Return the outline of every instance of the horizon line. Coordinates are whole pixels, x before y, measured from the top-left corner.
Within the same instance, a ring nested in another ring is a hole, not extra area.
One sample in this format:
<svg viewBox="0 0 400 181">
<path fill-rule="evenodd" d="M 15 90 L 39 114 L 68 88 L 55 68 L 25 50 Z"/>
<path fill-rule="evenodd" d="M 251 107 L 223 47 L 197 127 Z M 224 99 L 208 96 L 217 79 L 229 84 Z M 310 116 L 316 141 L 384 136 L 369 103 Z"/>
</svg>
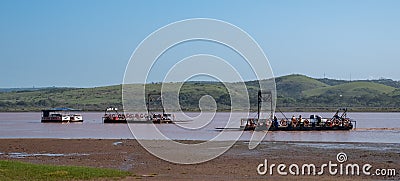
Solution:
<svg viewBox="0 0 400 181">
<path fill-rule="evenodd" d="M 389 80 L 399 82 L 399 80 L 395 80 L 390 78 L 381 77 L 376 79 L 356 79 L 352 80 L 331 78 L 329 77 L 320 78 L 308 76 L 303 74 L 293 73 L 294 74 L 290 74 L 272 77 L 275 79 L 280 78 L 287 76 L 303 76 L 314 79 L 319 80 L 325 80 L 323 79 L 351 82 L 364 81 L 385 80 Z M 62 88 L 89 88 L 104 87 L 120 85 L 125 85 L 122 83 L 118 84 L 103 85 L 95 86 L 90 86 L 86 87 L 84 86 L 80 87 L 74 86 L 43 86 L 35 87 L 37 86 L 27 87 L 0 87 L 0 89 L 41 89 Z M 219 83 L 219 81 L 211 80 L 199 80 L 197 81 L 188 81 L 186 82 L 195 83 L 197 82 L 202 83 L 200 82 L 209 83 Z M 182 83 L 180 82 L 149 82 L 145 84 L 151 84 L 170 83 Z M 260 80 L 247 80 L 244 82 L 258 81 Z M 236 82 L 224 82 L 227 83 L 238 83 Z M 139 83 L 130 83 L 133 84 L 141 84 Z M 267 79 L 263 79 L 261 80 L 265 80 Z"/>
</svg>

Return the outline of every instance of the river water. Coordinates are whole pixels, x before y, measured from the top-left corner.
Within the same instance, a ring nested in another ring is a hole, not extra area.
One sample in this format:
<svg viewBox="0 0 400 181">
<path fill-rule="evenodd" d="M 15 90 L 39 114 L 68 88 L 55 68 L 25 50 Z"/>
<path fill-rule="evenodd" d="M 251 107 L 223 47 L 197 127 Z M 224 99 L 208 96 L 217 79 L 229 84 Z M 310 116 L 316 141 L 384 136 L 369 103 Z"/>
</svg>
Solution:
<svg viewBox="0 0 400 181">
<path fill-rule="evenodd" d="M 103 124 L 101 119 L 103 112 L 83 112 L 84 123 L 40 123 L 41 113 L 35 112 L 25 112 L 21 113 L 0 113 L 0 138 L 60 138 L 67 139 L 82 138 L 105 139 L 130 139 L 135 138 L 131 132 L 127 124 Z M 275 132 L 269 131 L 263 139 L 267 141 L 294 141 L 317 142 L 354 142 L 377 143 L 400 143 L 400 113 L 374 113 L 365 112 L 361 113 L 348 113 L 348 117 L 357 121 L 356 129 L 349 131 L 307 131 Z M 221 132 L 214 128 L 220 127 L 224 127 L 231 114 L 224 112 L 219 112 L 214 115 L 210 113 L 213 118 L 210 122 L 204 123 L 204 126 L 199 129 L 185 129 L 185 124 L 189 125 L 194 122 L 178 121 L 184 119 L 182 115 L 176 114 L 177 124 L 163 124 L 155 125 L 162 133 L 172 139 L 183 140 L 210 140 Z M 332 113 L 292 113 L 283 113 L 290 117 L 293 115 L 307 117 L 311 114 L 318 114 L 324 117 L 332 117 Z M 130 126 L 137 126 L 138 130 L 144 132 L 153 124 L 130 124 Z M 241 135 L 240 140 L 249 140 L 253 132 L 247 131 Z M 240 124 L 240 118 L 238 112 L 231 115 L 232 120 L 237 120 L 237 128 Z M 196 117 L 200 113 L 186 113 L 191 117 Z M 228 132 L 237 133 L 236 129 Z M 276 116 L 282 117 L 281 113 Z"/>
</svg>

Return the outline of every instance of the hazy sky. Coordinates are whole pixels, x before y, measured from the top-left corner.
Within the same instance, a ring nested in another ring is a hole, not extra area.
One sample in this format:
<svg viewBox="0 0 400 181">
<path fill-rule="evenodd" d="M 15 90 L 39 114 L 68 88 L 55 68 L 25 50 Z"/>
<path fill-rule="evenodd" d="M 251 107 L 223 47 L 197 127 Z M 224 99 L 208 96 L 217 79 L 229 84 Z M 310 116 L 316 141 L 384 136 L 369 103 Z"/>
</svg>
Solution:
<svg viewBox="0 0 400 181">
<path fill-rule="evenodd" d="M 0 87 L 65 86 L 86 87 L 121 84 L 126 66 L 132 53 L 141 41 L 154 31 L 172 22 L 189 18 L 208 18 L 219 19 L 234 24 L 249 33 L 261 46 L 267 55 L 276 76 L 298 73 L 314 77 L 324 77 L 349 80 L 351 73 L 352 79 L 368 79 L 384 77 L 400 80 L 400 0 L 300 0 L 252 1 L 171 1 L 144 1 L 120 0 L 116 1 L 86 0 L 0 0 Z"/>
</svg>

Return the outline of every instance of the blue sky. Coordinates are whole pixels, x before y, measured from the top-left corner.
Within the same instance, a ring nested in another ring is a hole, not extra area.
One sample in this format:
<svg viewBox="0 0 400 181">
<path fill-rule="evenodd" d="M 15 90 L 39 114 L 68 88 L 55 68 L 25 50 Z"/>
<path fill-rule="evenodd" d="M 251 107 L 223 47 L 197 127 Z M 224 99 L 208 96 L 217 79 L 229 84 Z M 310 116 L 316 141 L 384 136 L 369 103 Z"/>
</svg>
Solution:
<svg viewBox="0 0 400 181">
<path fill-rule="evenodd" d="M 268 56 L 273 71 L 276 76 L 298 73 L 314 77 L 326 77 L 340 79 L 349 79 L 351 74 L 352 79 L 376 79 L 382 77 L 400 80 L 400 0 L 284 0 L 266 1 L 135 1 L 69 0 L 25 0 L 0 0 L 0 7 L 0 87 L 25 87 L 62 86 L 87 87 L 122 84 L 125 67 L 132 53 L 142 40 L 154 31 L 170 23 L 189 18 L 208 18 L 219 19 L 234 24 L 249 33 L 260 45 Z M 156 75 L 153 81 L 157 81 Z"/>
</svg>

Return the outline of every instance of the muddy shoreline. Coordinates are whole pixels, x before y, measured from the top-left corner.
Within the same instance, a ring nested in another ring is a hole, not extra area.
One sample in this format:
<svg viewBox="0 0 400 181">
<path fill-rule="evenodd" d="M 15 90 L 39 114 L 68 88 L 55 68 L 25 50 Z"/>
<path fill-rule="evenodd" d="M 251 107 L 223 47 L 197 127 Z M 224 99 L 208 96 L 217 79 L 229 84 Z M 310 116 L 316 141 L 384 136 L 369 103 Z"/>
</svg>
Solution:
<svg viewBox="0 0 400 181">
<path fill-rule="evenodd" d="M 127 180 L 141 178 L 160 180 L 190 179 L 199 180 L 244 180 L 261 179 L 290 180 L 296 179 L 349 180 L 362 180 L 366 179 L 379 180 L 400 180 L 400 144 L 352 143 L 320 143 L 298 142 L 263 142 L 255 149 L 249 151 L 247 142 L 239 141 L 227 152 L 215 159 L 201 164 L 187 165 L 174 164 L 160 159 L 147 152 L 136 140 L 128 139 L 0 139 L 0 160 L 15 160 L 39 164 L 72 165 L 119 169 L 130 171 L 136 175 L 125 179 Z M 373 166 L 372 171 L 376 168 L 396 168 L 396 176 L 367 176 L 362 174 L 355 176 L 337 174 L 333 176 L 326 173 L 322 175 L 282 176 L 276 173 L 263 175 L 257 174 L 257 167 L 267 159 L 268 163 L 283 164 L 289 165 L 294 163 L 299 165 L 311 163 L 316 165 L 318 170 L 321 165 L 330 161 L 336 161 L 336 157 L 339 152 L 343 152 L 347 154 L 348 159 L 347 163 L 356 163 L 361 165 L 367 163 Z M 194 143 L 196 141 L 188 141 Z"/>
</svg>

